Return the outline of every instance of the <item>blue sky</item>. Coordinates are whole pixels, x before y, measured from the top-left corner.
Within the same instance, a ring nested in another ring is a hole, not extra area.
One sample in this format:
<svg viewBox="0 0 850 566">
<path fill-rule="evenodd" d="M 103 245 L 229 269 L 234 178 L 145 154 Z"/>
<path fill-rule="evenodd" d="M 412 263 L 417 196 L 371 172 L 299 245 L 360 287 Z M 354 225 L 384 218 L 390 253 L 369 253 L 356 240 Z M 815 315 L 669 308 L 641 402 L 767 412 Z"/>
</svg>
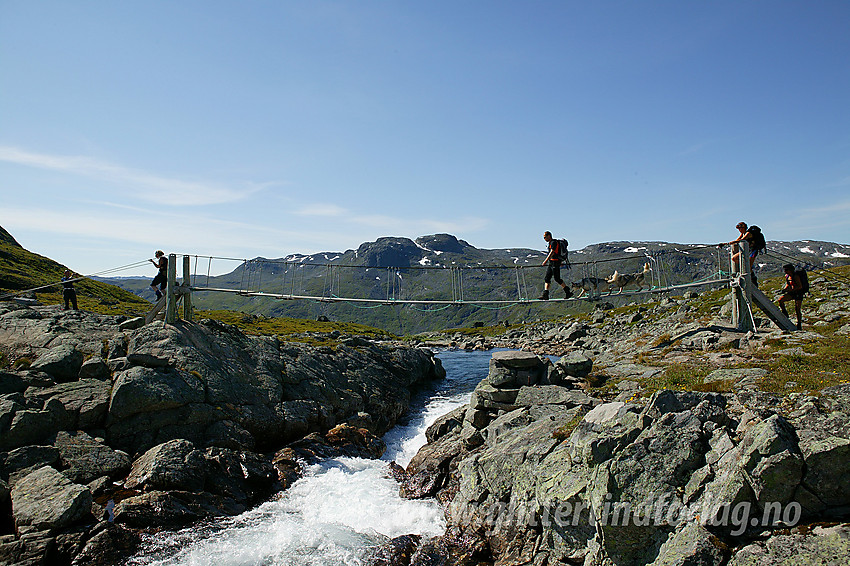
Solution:
<svg viewBox="0 0 850 566">
<path fill-rule="evenodd" d="M 769 239 L 850 240 L 850 1 L 800 1 L 465 1 L 77 1 L 0 0 L 0 223 L 26 247 L 88 274 L 149 258 L 154 250 L 241 258 L 345 250 L 382 236 L 416 236 L 448 231 L 480 248 L 543 247 L 542 231 L 570 239 L 572 248 L 609 240 L 655 240 L 705 244 L 734 238 L 738 220 L 760 225 Z"/>
</svg>

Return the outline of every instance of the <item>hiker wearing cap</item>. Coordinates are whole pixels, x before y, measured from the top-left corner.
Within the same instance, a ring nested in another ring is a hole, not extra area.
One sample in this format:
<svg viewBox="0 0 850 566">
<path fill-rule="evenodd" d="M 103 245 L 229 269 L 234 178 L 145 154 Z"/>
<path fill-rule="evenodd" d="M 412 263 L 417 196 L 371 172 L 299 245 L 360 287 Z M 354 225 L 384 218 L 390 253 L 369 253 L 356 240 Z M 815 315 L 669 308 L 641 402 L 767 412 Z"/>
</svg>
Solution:
<svg viewBox="0 0 850 566">
<path fill-rule="evenodd" d="M 76 291 L 74 287 L 73 274 L 71 271 L 66 269 L 62 278 L 61 279 L 63 290 L 64 310 L 69 310 L 69 303 L 72 305 L 74 310 L 78 310 Z"/>
<path fill-rule="evenodd" d="M 155 252 L 156 260 L 152 259 L 148 260 L 158 268 L 158 273 L 152 281 L 150 285 L 151 289 L 155 292 L 157 301 L 163 296 L 163 292 L 167 284 L 168 260 L 163 251 L 159 250 Z"/>
<path fill-rule="evenodd" d="M 544 289 L 543 293 L 537 300 L 549 300 L 550 281 L 553 279 L 564 288 L 565 298 L 570 298 L 572 293 L 560 276 L 560 271 L 562 258 L 566 252 L 563 241 L 554 239 L 550 231 L 545 231 L 543 237 L 548 244 L 548 254 L 541 265 L 548 265 L 544 281 Z"/>
</svg>

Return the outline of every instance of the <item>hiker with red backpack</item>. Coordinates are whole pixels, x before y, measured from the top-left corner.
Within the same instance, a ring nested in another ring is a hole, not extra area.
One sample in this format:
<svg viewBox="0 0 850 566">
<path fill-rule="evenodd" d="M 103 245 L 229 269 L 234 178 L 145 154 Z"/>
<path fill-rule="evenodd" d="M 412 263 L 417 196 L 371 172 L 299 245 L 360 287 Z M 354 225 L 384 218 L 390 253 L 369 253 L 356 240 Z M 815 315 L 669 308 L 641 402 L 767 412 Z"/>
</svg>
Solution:
<svg viewBox="0 0 850 566">
<path fill-rule="evenodd" d="M 564 266 L 569 270 L 570 266 L 567 254 L 567 246 L 568 244 L 566 240 L 554 239 L 550 231 L 545 231 L 543 237 L 548 244 L 548 254 L 541 265 L 548 265 L 544 281 L 544 289 L 543 293 L 537 300 L 549 300 L 550 281 L 553 279 L 564 288 L 565 298 L 569 299 L 572 295 L 571 290 L 561 278 L 560 271 L 563 262 Z"/>
<path fill-rule="evenodd" d="M 802 269 L 796 270 L 792 264 L 785 264 L 783 268 L 786 283 L 782 291 L 782 296 L 778 299 L 778 303 L 783 314 L 787 317 L 789 316 L 784 303 L 793 299 L 795 306 L 795 310 L 797 322 L 797 330 L 802 330 L 801 321 L 801 307 L 803 298 L 809 287 L 808 278 L 806 271 Z"/>
</svg>

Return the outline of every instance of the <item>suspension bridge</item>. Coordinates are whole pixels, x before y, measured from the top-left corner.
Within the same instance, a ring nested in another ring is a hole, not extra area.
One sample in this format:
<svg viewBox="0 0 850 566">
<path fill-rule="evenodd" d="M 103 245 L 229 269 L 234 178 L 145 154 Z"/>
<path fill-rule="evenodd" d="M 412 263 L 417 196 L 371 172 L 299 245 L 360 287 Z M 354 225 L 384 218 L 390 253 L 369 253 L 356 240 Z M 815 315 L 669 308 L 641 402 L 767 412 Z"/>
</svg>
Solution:
<svg viewBox="0 0 850 566">
<path fill-rule="evenodd" d="M 562 268 L 562 277 L 568 281 L 598 281 L 597 287 L 579 286 L 572 297 L 544 299 L 533 297 L 539 292 L 541 267 L 537 265 L 420 265 L 404 267 L 383 267 L 305 262 L 303 257 L 299 260 L 240 259 L 186 254 L 169 254 L 166 293 L 145 316 L 146 324 L 160 318 L 172 324 L 179 318 L 179 306 L 185 320 L 193 319 L 193 293 L 222 293 L 284 301 L 312 301 L 320 303 L 345 303 L 366 308 L 408 305 L 426 313 L 466 305 L 489 309 L 505 309 L 520 305 L 595 300 L 605 297 L 671 294 L 694 288 L 730 288 L 733 298 L 732 325 L 741 331 L 757 330 L 752 305 L 758 306 L 780 329 L 792 331 L 797 328 L 751 280 L 747 241 L 741 241 L 727 250 L 721 245 L 674 246 L 653 252 L 585 261 L 573 261 L 570 269 Z M 609 280 L 616 267 L 629 276 L 645 262 L 650 268 L 633 279 L 638 283 L 619 288 Z M 223 276 L 211 276 L 213 262 L 238 262 L 238 281 L 232 277 L 222 285 Z M 703 250 L 702 265 L 694 266 L 691 260 L 685 259 L 688 269 L 673 270 L 674 258 L 691 258 L 697 250 Z M 77 278 L 71 281 L 110 275 L 146 264 L 148 260 Z M 798 263 L 797 259 L 769 249 L 765 255 L 782 263 Z M 59 282 L 0 296 L 0 300 L 57 286 Z M 177 279 L 178 255 L 182 257 L 182 282 Z M 701 273 L 689 281 L 684 279 L 686 271 Z M 743 261 L 734 261 L 738 252 Z"/>
<path fill-rule="evenodd" d="M 529 288 L 529 269 L 534 270 L 535 283 L 539 288 L 539 266 L 521 265 L 495 265 L 380 267 L 357 265 L 341 265 L 265 259 L 243 260 L 183 254 L 182 259 L 182 282 L 177 281 L 177 254 L 169 255 L 167 291 L 146 316 L 148 323 L 161 316 L 167 323 L 178 320 L 178 303 L 182 303 L 183 317 L 191 321 L 193 314 L 193 293 L 223 293 L 285 301 L 307 300 L 325 303 L 345 303 L 370 307 L 404 305 L 441 309 L 462 305 L 470 305 L 485 308 L 509 308 L 521 304 L 554 303 L 599 299 L 606 296 L 629 296 L 672 293 L 700 287 L 729 287 L 733 294 L 732 325 L 741 331 L 756 331 L 753 304 L 759 307 L 778 327 L 792 331 L 797 327 L 753 284 L 749 270 L 747 241 L 738 242 L 741 260 L 734 261 L 735 248 L 725 251 L 716 245 L 690 247 L 686 250 L 673 249 L 622 258 L 603 259 L 586 262 L 572 262 L 571 270 L 562 269 L 562 277 L 574 280 L 578 274 L 583 282 L 599 282 L 571 297 L 547 299 L 535 298 Z M 717 249 L 713 267 L 702 266 L 706 275 L 691 281 L 675 281 L 670 265 L 671 254 L 691 254 L 695 249 Z M 610 262 L 625 264 L 646 263 L 650 269 L 632 274 L 632 288 L 618 287 L 605 275 L 600 276 L 600 269 Z M 211 273 L 213 261 L 241 261 L 239 281 L 231 281 L 229 286 L 214 285 Z M 499 281 L 499 298 L 470 295 L 472 289 L 481 293 L 481 284 L 469 285 L 480 273 L 497 273 L 489 282 Z M 425 273 L 431 276 L 431 288 L 421 283 Z M 205 262 L 207 270 L 206 277 L 202 272 Z"/>
</svg>

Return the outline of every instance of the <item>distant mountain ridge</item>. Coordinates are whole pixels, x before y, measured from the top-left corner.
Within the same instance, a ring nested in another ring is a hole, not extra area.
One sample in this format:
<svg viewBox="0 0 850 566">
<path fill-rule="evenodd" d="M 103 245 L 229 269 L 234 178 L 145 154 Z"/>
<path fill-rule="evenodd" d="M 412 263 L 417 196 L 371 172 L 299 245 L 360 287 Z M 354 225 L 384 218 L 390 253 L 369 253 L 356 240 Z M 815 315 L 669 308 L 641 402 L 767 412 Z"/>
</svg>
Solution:
<svg viewBox="0 0 850 566">
<path fill-rule="evenodd" d="M 467 242 L 449 234 L 435 234 L 412 239 L 401 237 L 382 237 L 373 242 L 364 242 L 355 250 L 321 252 L 313 254 L 292 254 L 271 261 L 340 265 L 346 264 L 373 267 L 397 267 L 471 265 L 488 260 L 493 265 L 533 265 L 532 259 L 542 259 L 545 255 L 545 249 L 512 248 L 498 249 L 476 248 Z M 678 249 L 686 251 L 701 248 L 713 249 L 712 245 L 696 244 L 683 244 L 653 241 L 614 241 L 588 245 L 580 250 L 570 250 L 570 254 L 575 254 L 575 262 L 590 262 L 608 259 L 617 254 L 636 257 L 661 252 L 673 252 Z M 796 261 L 809 264 L 816 267 L 827 267 L 844 264 L 842 260 L 850 259 L 850 245 L 823 241 L 803 240 L 799 241 L 768 241 L 768 248 L 792 257 Z M 267 258 L 258 257 L 254 260 L 263 260 Z"/>
</svg>

